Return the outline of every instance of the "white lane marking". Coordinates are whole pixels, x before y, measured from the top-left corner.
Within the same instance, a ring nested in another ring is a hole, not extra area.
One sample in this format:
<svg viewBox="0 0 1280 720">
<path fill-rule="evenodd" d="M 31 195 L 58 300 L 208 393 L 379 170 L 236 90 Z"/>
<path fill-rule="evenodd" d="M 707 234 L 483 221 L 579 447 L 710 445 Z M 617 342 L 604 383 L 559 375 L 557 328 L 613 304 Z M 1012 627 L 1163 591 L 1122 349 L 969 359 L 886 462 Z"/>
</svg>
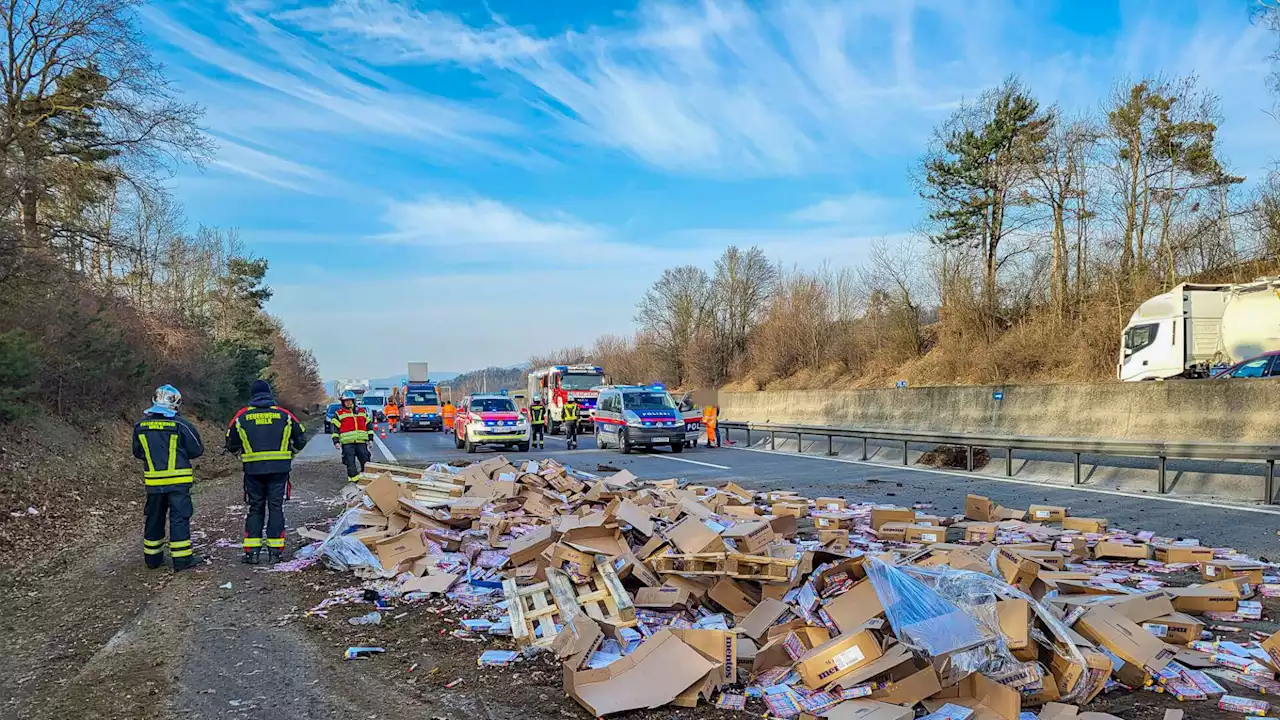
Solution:
<svg viewBox="0 0 1280 720">
<path fill-rule="evenodd" d="M 1041 489 L 1065 490 L 1143 500 L 1148 500 L 1260 514 L 1280 516 L 1280 511 L 1254 507 L 1153 495 L 1131 493 L 1120 491 L 1015 479 L 998 476 L 992 476 L 910 466 L 898 466 L 868 461 L 862 461 L 772 450 L 731 446 L 725 446 L 730 449 L 791 457 L 796 457 L 850 464 L 870 466 L 886 470 L 901 470 L 914 472 L 931 473 L 963 478 L 971 480 L 987 480 L 1032 486 Z"/>
<path fill-rule="evenodd" d="M 396 463 L 397 459 L 391 452 L 386 445 L 376 433 L 372 436 L 377 448 L 383 453 L 388 463 Z"/>
<path fill-rule="evenodd" d="M 723 470 L 730 470 L 731 468 L 727 466 L 692 460 L 668 454 L 656 453 L 639 455 L 638 457 L 657 458 L 687 463 Z"/>
</svg>

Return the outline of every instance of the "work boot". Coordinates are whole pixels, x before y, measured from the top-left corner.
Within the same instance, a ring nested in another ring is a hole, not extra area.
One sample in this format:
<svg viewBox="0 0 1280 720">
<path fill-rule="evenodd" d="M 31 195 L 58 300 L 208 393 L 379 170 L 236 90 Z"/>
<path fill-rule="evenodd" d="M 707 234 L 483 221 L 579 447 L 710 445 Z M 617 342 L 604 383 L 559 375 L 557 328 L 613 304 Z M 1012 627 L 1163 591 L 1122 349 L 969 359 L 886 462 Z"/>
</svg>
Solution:
<svg viewBox="0 0 1280 720">
<path fill-rule="evenodd" d="M 260 561 L 260 549 L 245 550 L 241 561 L 245 564 L 258 565 Z"/>
<path fill-rule="evenodd" d="M 175 573 L 198 566 L 203 563 L 203 557 L 196 555 L 182 557 L 173 559 L 173 568 Z"/>
<path fill-rule="evenodd" d="M 165 564 L 163 555 L 157 555 L 153 556 L 146 556 L 144 560 L 147 568 L 152 570 L 164 567 Z"/>
<path fill-rule="evenodd" d="M 282 550 L 277 548 L 268 548 L 268 562 L 270 565 L 274 565 L 282 561 Z"/>
</svg>

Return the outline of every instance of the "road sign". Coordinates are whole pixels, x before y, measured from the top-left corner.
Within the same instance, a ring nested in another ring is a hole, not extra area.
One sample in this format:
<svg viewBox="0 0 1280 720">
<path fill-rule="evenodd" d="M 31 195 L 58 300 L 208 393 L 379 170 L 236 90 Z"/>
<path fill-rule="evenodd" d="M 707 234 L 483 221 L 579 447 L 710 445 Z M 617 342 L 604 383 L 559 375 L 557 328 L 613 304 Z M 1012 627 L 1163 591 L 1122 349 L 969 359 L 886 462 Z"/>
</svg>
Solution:
<svg viewBox="0 0 1280 720">
<path fill-rule="evenodd" d="M 1001 390 L 997 390 L 992 393 L 993 400 L 998 401 L 1002 401 L 1004 398 L 1004 392 Z"/>
</svg>

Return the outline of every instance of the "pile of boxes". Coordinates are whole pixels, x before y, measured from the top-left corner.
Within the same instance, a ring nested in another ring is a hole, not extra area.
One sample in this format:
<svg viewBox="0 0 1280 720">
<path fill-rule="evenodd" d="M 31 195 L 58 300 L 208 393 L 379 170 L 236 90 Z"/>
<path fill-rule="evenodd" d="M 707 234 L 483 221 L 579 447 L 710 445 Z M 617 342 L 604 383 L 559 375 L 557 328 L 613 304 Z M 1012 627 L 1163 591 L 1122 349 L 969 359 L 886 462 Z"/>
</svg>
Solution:
<svg viewBox="0 0 1280 720">
<path fill-rule="evenodd" d="M 662 705 L 692 707 L 704 701 L 734 711 L 755 704 L 775 717 L 908 720 L 919 710 L 933 720 L 1018 720 L 1036 707 L 1044 718 L 1072 718 L 1102 693 L 1121 688 L 1213 703 L 1230 712 L 1266 711 L 1265 696 L 1279 691 L 1280 637 L 1248 627 L 1263 618 L 1259 594 L 1279 590 L 1272 566 L 1227 550 L 1115 528 L 1105 518 L 1072 516 L 1065 507 L 1002 508 L 981 495 L 967 497 L 963 515 L 936 516 L 926 507 L 893 507 L 825 497 L 809 500 L 789 491 L 756 492 L 733 483 L 711 488 L 673 480 L 641 481 L 625 470 L 604 476 L 577 471 L 553 460 L 513 462 L 497 457 L 463 467 L 433 466 L 425 470 L 371 464 L 349 498 L 357 516 L 350 533 L 371 550 L 379 565 L 364 572 L 396 583 L 402 603 L 444 595 L 464 605 L 471 619 L 487 612 L 486 630 L 529 652 L 552 652 L 563 661 L 563 690 L 595 716 Z M 978 605 L 946 594 L 948 583 L 972 581 L 993 589 Z M 923 620 L 913 614 L 923 603 L 930 610 Z M 1184 584 L 1193 570 L 1201 581 Z"/>
</svg>

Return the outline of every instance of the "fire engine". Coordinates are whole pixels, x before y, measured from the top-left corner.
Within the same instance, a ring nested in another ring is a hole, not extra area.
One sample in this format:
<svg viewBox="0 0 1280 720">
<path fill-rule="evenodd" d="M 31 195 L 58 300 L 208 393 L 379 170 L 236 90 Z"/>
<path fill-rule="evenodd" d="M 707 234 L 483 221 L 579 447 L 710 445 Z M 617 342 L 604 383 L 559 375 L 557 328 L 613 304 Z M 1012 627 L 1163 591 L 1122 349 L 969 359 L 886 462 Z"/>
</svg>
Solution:
<svg viewBox="0 0 1280 720">
<path fill-rule="evenodd" d="M 530 401 L 534 395 L 540 395 L 548 409 L 547 416 L 547 434 L 557 434 L 563 417 L 563 408 L 566 400 L 571 396 L 579 402 L 579 425 L 589 432 L 593 424 L 599 389 L 604 383 L 604 374 L 601 367 L 592 365 L 557 365 L 529 372 L 528 378 L 528 391 Z"/>
</svg>

